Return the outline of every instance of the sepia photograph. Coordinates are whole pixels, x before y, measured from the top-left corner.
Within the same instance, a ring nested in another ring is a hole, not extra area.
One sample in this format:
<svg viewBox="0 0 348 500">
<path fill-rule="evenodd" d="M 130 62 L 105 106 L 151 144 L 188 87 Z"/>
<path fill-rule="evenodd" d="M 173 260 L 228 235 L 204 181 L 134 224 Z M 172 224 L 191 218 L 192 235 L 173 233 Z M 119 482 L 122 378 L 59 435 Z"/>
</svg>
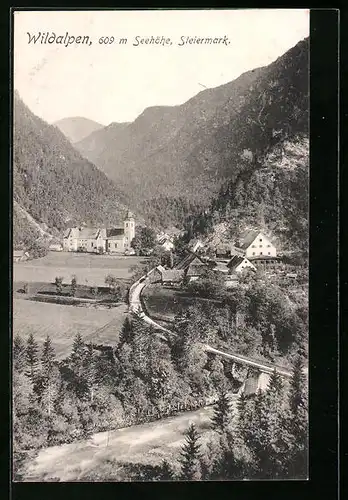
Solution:
<svg viewBox="0 0 348 500">
<path fill-rule="evenodd" d="M 186 10 L 17 10 L 13 12 L 12 151 L 13 206 L 12 211 L 12 481 L 17 482 L 103 482 L 308 480 L 308 418 L 309 154 L 309 105 L 310 11 L 306 9 Z"/>
</svg>

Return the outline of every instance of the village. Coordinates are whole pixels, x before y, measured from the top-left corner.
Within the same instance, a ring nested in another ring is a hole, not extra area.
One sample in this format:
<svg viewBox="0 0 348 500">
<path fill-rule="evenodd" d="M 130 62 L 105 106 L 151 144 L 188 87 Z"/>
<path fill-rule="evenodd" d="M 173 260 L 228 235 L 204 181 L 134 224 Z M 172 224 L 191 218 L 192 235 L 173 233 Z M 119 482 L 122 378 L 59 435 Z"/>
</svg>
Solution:
<svg viewBox="0 0 348 500">
<path fill-rule="evenodd" d="M 228 242 L 226 238 L 212 244 L 211 239 L 207 238 L 193 238 L 184 248 L 184 253 L 179 256 L 176 255 L 176 244 L 183 232 L 175 228 L 165 231 L 159 231 L 148 246 L 139 250 L 135 244 L 136 228 L 135 218 L 131 212 L 127 212 L 122 225 L 118 225 L 110 228 L 98 227 L 87 227 L 83 225 L 66 229 L 61 240 L 53 240 L 49 245 L 48 249 L 51 253 L 58 252 L 70 252 L 76 254 L 84 253 L 119 257 L 141 255 L 147 257 L 155 253 L 162 254 L 161 264 L 155 266 L 152 279 L 166 286 L 178 286 L 196 281 L 210 270 L 222 280 L 226 288 L 237 286 L 242 275 L 251 274 L 261 272 L 270 278 L 282 275 L 290 280 L 297 278 L 296 266 L 290 265 L 285 253 L 280 254 L 275 243 L 264 232 L 257 229 L 245 230 L 234 242 Z M 14 250 L 13 255 L 14 262 L 30 260 L 33 256 L 26 250 Z M 173 252 L 177 258 L 173 259 Z"/>
<path fill-rule="evenodd" d="M 189 283 L 197 280 L 209 270 L 213 271 L 216 275 L 222 278 L 226 287 L 236 286 L 241 275 L 247 272 L 253 273 L 260 271 L 270 276 L 282 273 L 288 278 L 296 278 L 297 276 L 293 266 L 289 265 L 283 255 L 278 255 L 276 246 L 263 232 L 256 230 L 250 230 L 243 233 L 234 244 L 224 243 L 214 246 L 200 239 L 193 239 L 186 248 L 186 256 L 170 269 L 162 265 L 156 267 L 156 275 L 160 277 L 161 283 L 165 285 L 177 285 L 184 282 Z M 158 243 L 165 251 L 170 252 L 175 249 L 174 238 L 162 233 L 158 238 Z"/>
<path fill-rule="evenodd" d="M 252 272 L 261 271 L 269 276 L 274 276 L 281 273 L 294 280 L 297 276 L 294 267 L 289 265 L 286 258 L 278 252 L 275 243 L 262 231 L 254 229 L 245 231 L 232 244 L 225 241 L 212 245 L 208 238 L 204 239 L 195 238 L 188 243 L 185 248 L 185 255 L 175 263 L 169 259 L 170 264 L 156 266 L 155 274 L 162 284 L 170 286 L 198 280 L 208 269 L 223 278 L 224 283 L 227 288 L 237 285 L 239 277 L 247 271 Z M 123 224 L 109 228 L 99 227 L 90 228 L 83 225 L 66 229 L 61 240 L 56 240 L 50 243 L 48 248 L 49 252 L 66 252 L 121 256 L 133 256 L 139 253 L 135 248 L 136 223 L 132 212 L 127 212 Z M 175 253 L 175 243 L 182 234 L 180 230 L 173 228 L 167 232 L 161 231 L 156 234 L 152 247 L 141 249 L 139 255 L 150 256 L 156 249 L 168 255 Z M 13 255 L 14 262 L 24 261 L 32 258 L 27 250 L 14 250 Z"/>
</svg>

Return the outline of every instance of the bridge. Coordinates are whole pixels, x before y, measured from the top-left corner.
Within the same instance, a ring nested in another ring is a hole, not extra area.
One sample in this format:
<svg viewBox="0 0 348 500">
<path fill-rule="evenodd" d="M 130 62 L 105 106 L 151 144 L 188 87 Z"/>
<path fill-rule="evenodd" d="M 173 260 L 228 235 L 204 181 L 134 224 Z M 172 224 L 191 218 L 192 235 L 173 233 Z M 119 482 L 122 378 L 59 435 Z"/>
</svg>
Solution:
<svg viewBox="0 0 348 500">
<path fill-rule="evenodd" d="M 248 368 L 248 373 L 246 378 L 240 388 L 239 393 L 243 392 L 247 394 L 254 393 L 259 390 L 266 390 L 271 374 L 275 371 L 284 378 L 288 380 L 291 376 L 291 371 L 285 368 L 272 363 L 260 362 L 254 359 L 239 354 L 222 351 L 204 343 L 203 347 L 205 352 L 213 354 L 232 361 L 232 371 L 236 365 L 241 365 Z M 148 283 L 148 279 L 154 270 L 150 270 L 147 274 L 143 276 L 132 285 L 129 292 L 129 311 L 139 317 L 148 324 L 153 327 L 159 337 L 168 342 L 168 336 L 177 336 L 174 332 L 157 323 L 145 313 L 141 299 L 141 293 Z M 307 368 L 303 370 L 307 375 Z"/>
</svg>

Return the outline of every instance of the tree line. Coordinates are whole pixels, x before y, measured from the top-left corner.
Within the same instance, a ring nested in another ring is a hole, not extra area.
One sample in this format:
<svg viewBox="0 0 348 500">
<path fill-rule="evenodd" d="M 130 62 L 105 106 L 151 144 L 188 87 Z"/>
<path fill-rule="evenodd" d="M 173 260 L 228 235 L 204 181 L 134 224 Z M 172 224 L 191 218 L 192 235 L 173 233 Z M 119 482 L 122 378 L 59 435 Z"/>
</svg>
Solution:
<svg viewBox="0 0 348 500">
<path fill-rule="evenodd" d="M 283 382 L 276 370 L 272 373 L 267 391 L 263 392 L 259 391 L 254 395 L 248 397 L 243 394 L 239 397 L 233 409 L 228 393 L 221 391 L 210 422 L 213 431 L 207 440 L 204 435 L 200 435 L 193 422 L 186 431 L 186 437 L 177 462 L 164 460 L 157 469 L 149 471 L 148 479 L 178 480 L 219 480 L 254 479 L 306 479 L 308 471 L 308 413 L 307 388 L 301 359 L 299 356 L 294 362 L 289 386 L 286 390 Z"/>
<path fill-rule="evenodd" d="M 199 339 L 188 340 L 186 335 L 168 344 L 162 341 L 153 330 L 136 318 L 127 318 L 124 323 L 117 348 L 98 346 L 83 341 L 81 335 L 77 334 L 74 340 L 70 355 L 62 360 L 57 359 L 50 337 L 46 338 L 41 348 L 31 333 L 25 342 L 19 335 L 14 338 L 13 351 L 13 422 L 14 462 L 16 474 L 21 477 L 21 462 L 28 452 L 34 452 L 43 447 L 86 438 L 95 432 L 123 427 L 162 418 L 171 414 L 204 406 L 209 398 L 217 398 L 220 392 L 227 394 L 235 387 L 231 370 L 215 357 L 210 357 L 202 351 Z M 224 425 L 225 417 L 216 418 Z M 217 406 L 222 413 L 222 399 Z"/>
</svg>

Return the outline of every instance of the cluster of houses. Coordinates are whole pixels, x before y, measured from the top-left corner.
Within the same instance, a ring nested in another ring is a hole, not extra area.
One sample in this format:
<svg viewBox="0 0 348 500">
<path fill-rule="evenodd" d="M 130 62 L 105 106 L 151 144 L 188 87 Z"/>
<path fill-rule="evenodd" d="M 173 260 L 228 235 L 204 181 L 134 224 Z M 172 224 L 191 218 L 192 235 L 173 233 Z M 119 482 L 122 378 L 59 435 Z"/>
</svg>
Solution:
<svg viewBox="0 0 348 500">
<path fill-rule="evenodd" d="M 188 250 L 187 256 L 172 269 L 167 269 L 162 266 L 156 267 L 156 273 L 159 277 L 162 284 L 173 285 L 182 283 L 184 279 L 189 282 L 199 279 L 208 268 L 223 276 L 226 287 L 234 286 L 238 281 L 238 277 L 244 270 L 249 269 L 256 271 L 258 268 L 271 270 L 277 268 L 282 261 L 277 255 L 277 249 L 270 239 L 261 232 L 252 230 L 248 231 L 241 235 L 235 245 L 222 245 L 216 248 L 214 257 L 208 257 L 203 255 L 204 243 L 199 240 L 191 241 Z"/>
<path fill-rule="evenodd" d="M 161 247 L 163 250 L 168 251 L 172 251 L 174 248 L 174 242 L 176 237 L 182 235 L 183 231 L 181 231 L 176 228 L 172 228 L 165 231 L 167 232 L 162 231 L 158 234 L 157 235 L 156 239 L 157 245 Z"/>
</svg>

